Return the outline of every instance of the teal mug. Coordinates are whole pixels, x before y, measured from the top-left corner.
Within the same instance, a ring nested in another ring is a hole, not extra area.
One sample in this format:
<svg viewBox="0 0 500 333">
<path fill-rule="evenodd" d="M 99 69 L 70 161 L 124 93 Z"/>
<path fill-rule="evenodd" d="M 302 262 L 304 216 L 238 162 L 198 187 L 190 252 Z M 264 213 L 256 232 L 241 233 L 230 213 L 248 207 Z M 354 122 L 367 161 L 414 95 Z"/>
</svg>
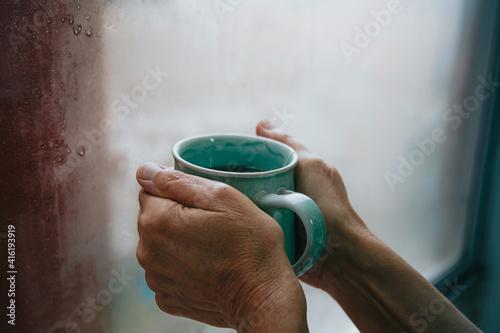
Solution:
<svg viewBox="0 0 500 333">
<path fill-rule="evenodd" d="M 324 219 L 319 208 L 313 200 L 302 194 L 294 192 L 294 169 L 298 159 L 298 155 L 291 147 L 275 140 L 255 136 L 236 134 L 212 134 L 187 138 L 175 144 L 172 151 L 175 161 L 175 169 L 191 174 L 222 182 L 232 186 L 250 198 L 257 206 L 275 219 L 280 225 L 283 230 L 285 238 L 285 249 L 296 276 L 302 275 L 316 263 L 324 249 L 326 234 Z M 295 229 L 295 214 L 299 217 L 304 227 L 306 239 L 305 249 L 296 262 Z"/>
</svg>

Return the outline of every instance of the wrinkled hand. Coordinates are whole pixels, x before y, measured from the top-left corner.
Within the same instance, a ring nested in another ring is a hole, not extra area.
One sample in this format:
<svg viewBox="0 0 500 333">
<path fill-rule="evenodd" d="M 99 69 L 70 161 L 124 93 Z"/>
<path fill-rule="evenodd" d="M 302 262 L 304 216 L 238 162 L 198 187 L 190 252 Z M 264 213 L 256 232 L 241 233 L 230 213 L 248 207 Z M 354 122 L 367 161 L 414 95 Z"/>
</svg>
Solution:
<svg viewBox="0 0 500 333">
<path fill-rule="evenodd" d="M 301 320 L 301 332 L 308 331 L 303 326 L 305 322 L 305 300 L 302 289 L 295 276 L 285 253 L 283 232 L 276 221 L 257 207 L 245 195 L 228 185 L 157 166 L 150 162 L 138 168 L 137 179 L 142 188 L 139 195 L 140 211 L 138 220 L 139 242 L 137 250 L 138 261 L 145 270 L 147 284 L 156 295 L 156 302 L 160 309 L 169 314 L 186 317 L 218 327 L 232 327 L 240 332 L 295 331 L 282 329 L 295 320 Z M 286 315 L 279 329 L 270 327 L 277 324 Z"/>
<path fill-rule="evenodd" d="M 301 277 L 301 280 L 319 288 L 323 287 L 324 281 L 321 281 L 324 267 L 335 268 L 335 249 L 341 246 L 349 246 L 344 243 L 344 236 L 346 232 L 356 233 L 361 237 L 370 233 L 368 229 L 351 206 L 343 181 L 337 169 L 326 162 L 303 145 L 268 121 L 261 121 L 257 126 L 256 131 L 257 135 L 273 139 L 291 146 L 300 155 L 295 171 L 295 190 L 306 195 L 316 202 L 324 216 L 327 234 L 325 249 L 317 264 Z"/>
<path fill-rule="evenodd" d="M 344 185 L 339 173 L 334 167 L 329 165 L 292 138 L 278 129 L 273 128 L 272 124 L 261 122 L 257 127 L 257 134 L 280 141 L 293 147 L 300 156 L 295 173 L 297 191 L 304 193 L 316 202 L 322 211 L 325 221 L 327 234 L 325 250 L 317 264 L 301 277 L 303 281 L 328 292 L 340 305 L 361 332 L 406 332 L 426 329 L 426 332 L 481 332 L 469 320 L 430 283 L 377 237 L 372 234 L 350 205 Z M 421 319 L 413 320 L 419 311 L 436 302 L 442 305 L 442 313 L 428 321 Z M 423 322 L 425 326 L 419 326 Z"/>
</svg>

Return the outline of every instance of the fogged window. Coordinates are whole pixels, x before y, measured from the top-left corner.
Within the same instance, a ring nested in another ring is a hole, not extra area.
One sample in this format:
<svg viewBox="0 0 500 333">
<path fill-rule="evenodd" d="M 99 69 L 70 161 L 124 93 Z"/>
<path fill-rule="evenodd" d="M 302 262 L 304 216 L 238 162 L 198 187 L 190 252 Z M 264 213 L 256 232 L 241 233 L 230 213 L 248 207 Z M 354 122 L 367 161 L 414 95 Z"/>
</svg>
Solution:
<svg viewBox="0 0 500 333">
<path fill-rule="evenodd" d="M 428 278 L 436 277 L 460 258 L 463 244 L 479 116 L 477 111 L 484 96 L 464 96 L 471 55 L 469 30 L 474 9 L 464 1 L 400 0 L 316 1 L 264 0 L 142 1 L 109 1 L 89 18 L 92 36 L 100 41 L 97 47 L 84 52 L 96 55 L 98 76 L 79 83 L 81 87 L 100 79 L 104 123 L 88 123 L 80 138 L 105 140 L 107 152 L 96 159 L 107 164 L 109 200 L 107 207 L 113 262 L 131 264 L 141 272 L 135 260 L 137 211 L 135 169 L 146 160 L 172 165 L 171 147 L 178 140 L 191 135 L 214 132 L 253 133 L 258 120 L 267 118 L 293 135 L 338 168 L 343 176 L 353 205 L 370 228 L 384 241 Z M 156 308 L 153 295 L 142 280 L 114 298 L 112 305 L 114 312 L 113 329 L 118 332 L 216 332 L 220 331 L 185 319 L 167 316 Z M 309 323 L 312 332 L 350 332 L 356 330 L 337 304 L 325 293 L 305 286 L 308 299 Z M 78 136 L 74 141 L 71 156 L 82 159 L 92 146 L 78 145 Z M 480 78 L 474 78 L 474 85 L 485 84 Z"/>
</svg>

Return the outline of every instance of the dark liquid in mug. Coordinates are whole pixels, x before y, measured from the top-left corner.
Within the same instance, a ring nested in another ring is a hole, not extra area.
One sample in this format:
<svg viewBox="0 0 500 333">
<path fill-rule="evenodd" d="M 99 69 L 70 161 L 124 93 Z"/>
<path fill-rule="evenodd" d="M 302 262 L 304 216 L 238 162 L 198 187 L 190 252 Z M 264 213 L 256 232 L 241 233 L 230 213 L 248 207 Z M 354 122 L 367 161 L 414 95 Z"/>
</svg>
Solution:
<svg viewBox="0 0 500 333">
<path fill-rule="evenodd" d="M 222 165 L 224 166 L 213 166 L 209 168 L 211 169 L 220 171 L 233 172 L 248 173 L 269 171 L 268 170 L 254 167 L 242 166 L 226 165 Z"/>
</svg>

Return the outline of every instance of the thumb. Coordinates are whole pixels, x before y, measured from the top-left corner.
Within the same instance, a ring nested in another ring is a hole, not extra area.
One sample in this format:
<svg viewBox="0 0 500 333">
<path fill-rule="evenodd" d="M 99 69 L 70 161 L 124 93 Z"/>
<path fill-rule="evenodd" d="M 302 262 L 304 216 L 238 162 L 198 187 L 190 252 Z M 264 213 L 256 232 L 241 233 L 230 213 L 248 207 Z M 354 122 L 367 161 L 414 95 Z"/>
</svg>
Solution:
<svg viewBox="0 0 500 333">
<path fill-rule="evenodd" d="M 171 168 L 167 168 L 154 163 L 149 162 L 140 166 L 137 171 L 136 177 L 138 182 L 145 191 L 154 196 L 172 200 L 187 206 L 210 210 L 212 204 L 210 200 L 202 200 L 202 198 L 209 198 L 213 190 L 219 186 L 217 182 L 178 171 Z"/>
<path fill-rule="evenodd" d="M 256 130 L 256 135 L 276 140 L 288 145 L 294 149 L 299 155 L 311 154 L 308 148 L 303 145 L 281 129 L 275 126 L 271 121 L 267 120 L 263 120 L 258 123 Z"/>
</svg>

